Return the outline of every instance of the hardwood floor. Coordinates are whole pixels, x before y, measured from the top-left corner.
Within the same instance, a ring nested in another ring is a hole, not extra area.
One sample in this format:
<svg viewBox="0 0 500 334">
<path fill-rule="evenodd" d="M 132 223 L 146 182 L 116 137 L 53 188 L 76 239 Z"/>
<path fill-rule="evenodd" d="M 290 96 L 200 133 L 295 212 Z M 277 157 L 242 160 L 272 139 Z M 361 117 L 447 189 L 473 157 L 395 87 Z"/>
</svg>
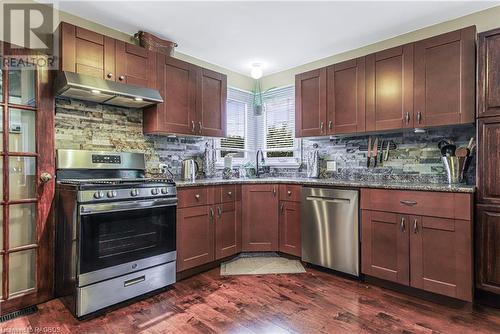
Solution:
<svg viewBox="0 0 500 334">
<path fill-rule="evenodd" d="M 172 289 L 93 319 L 81 322 L 74 319 L 58 299 L 39 305 L 39 313 L 0 324 L 0 333 L 15 332 L 22 333 L 31 328 L 31 332 L 74 333 L 268 333 L 481 333 L 500 333 L 500 310 L 480 306 L 468 307 L 464 309 L 448 307 L 363 283 L 353 281 L 311 269 L 304 274 L 220 277 L 218 268 L 176 283 Z"/>
</svg>

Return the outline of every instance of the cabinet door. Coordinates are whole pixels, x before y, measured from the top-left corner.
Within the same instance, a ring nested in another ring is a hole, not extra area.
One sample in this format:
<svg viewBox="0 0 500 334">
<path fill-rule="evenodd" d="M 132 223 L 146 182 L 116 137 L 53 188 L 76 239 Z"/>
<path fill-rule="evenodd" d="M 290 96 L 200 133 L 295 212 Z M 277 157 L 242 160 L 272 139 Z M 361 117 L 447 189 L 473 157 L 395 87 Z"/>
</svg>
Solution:
<svg viewBox="0 0 500 334">
<path fill-rule="evenodd" d="M 278 251 L 278 202 L 277 185 L 261 184 L 263 185 L 242 185 L 242 192 L 243 214 L 242 231 L 243 251 Z"/>
<path fill-rule="evenodd" d="M 196 67 L 186 62 L 157 53 L 157 86 L 163 98 L 164 102 L 144 110 L 144 133 L 149 134 L 161 133 L 188 134 L 195 134 L 195 125 L 196 119 L 195 115 L 196 103 Z"/>
<path fill-rule="evenodd" d="M 219 204 L 215 207 L 216 211 L 215 236 L 215 255 L 216 259 L 219 259 L 236 254 L 241 252 L 241 201 L 236 202 L 230 202 Z"/>
<path fill-rule="evenodd" d="M 361 132 L 365 131 L 365 58 L 363 57 L 333 65 L 327 68 L 327 94 L 328 134 L 340 134 Z"/>
<path fill-rule="evenodd" d="M 493 116 L 500 116 L 500 29 L 495 29 L 479 34 L 478 69 L 478 117 Z"/>
<path fill-rule="evenodd" d="M 477 283 L 478 288 L 492 292 L 500 295 L 500 207 L 482 206 L 477 206 L 476 243 Z"/>
<path fill-rule="evenodd" d="M 92 31 L 63 22 L 59 26 L 60 32 L 60 52 L 61 70 L 97 77 L 115 81 L 115 40 Z"/>
<path fill-rule="evenodd" d="M 202 68 L 198 72 L 198 80 L 197 78 L 198 88 L 196 101 L 197 109 L 198 133 L 205 136 L 220 137 L 225 137 L 226 133 L 226 109 L 227 87 L 227 79 L 226 75 Z"/>
<path fill-rule="evenodd" d="M 500 117 L 493 117 L 489 118 L 480 118 L 478 121 L 478 182 L 478 198 L 481 203 L 500 204 Z"/>
<path fill-rule="evenodd" d="M 372 211 L 362 210 L 362 272 L 368 275 L 395 282 L 406 285 L 410 284 L 409 283 L 409 216 L 386 212 Z"/>
<path fill-rule="evenodd" d="M 119 82 L 142 87 L 148 87 L 149 85 L 148 78 L 149 80 L 150 58 L 150 51 L 142 47 L 116 40 L 115 44 L 116 68 L 116 81 Z"/>
<path fill-rule="evenodd" d="M 470 221 L 428 217 L 410 216 L 410 240 L 411 286 L 417 288 L 472 302 L 472 234 Z"/>
<path fill-rule="evenodd" d="M 415 43 L 414 78 L 414 105 L 415 115 L 414 126 L 434 126 L 469 123 L 473 123 L 475 119 L 475 102 L 474 98 L 475 80 L 475 27 L 470 27 L 420 41 Z"/>
<path fill-rule="evenodd" d="M 366 131 L 393 130 L 391 129 L 413 128 L 413 44 L 406 45 L 397 47 L 366 56 Z"/>
<path fill-rule="evenodd" d="M 214 254 L 214 209 L 209 206 L 201 206 L 188 208 L 178 209 L 177 216 L 177 272 L 181 271 L 211 262 L 215 259 Z"/>
<path fill-rule="evenodd" d="M 281 201 L 280 205 L 279 228 L 279 251 L 281 252 L 300 257 L 301 255 L 301 227 L 300 202 L 293 202 Z"/>
<path fill-rule="evenodd" d="M 326 78 L 326 68 L 322 68 L 297 75 L 295 79 L 295 93 L 296 101 L 295 105 L 296 125 L 296 137 L 302 137 L 326 135 Z"/>
</svg>

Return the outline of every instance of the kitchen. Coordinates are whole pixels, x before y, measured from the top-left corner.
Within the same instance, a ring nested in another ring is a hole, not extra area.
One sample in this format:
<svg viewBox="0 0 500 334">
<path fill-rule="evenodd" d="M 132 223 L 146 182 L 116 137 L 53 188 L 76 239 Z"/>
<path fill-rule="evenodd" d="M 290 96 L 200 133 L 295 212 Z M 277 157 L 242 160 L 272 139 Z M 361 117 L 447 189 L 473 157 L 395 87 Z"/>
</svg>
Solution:
<svg viewBox="0 0 500 334">
<path fill-rule="evenodd" d="M 46 2 L 3 3 L 2 16 L 16 27 L 3 32 L 3 60 L 36 58 L 36 66 L 3 61 L 0 106 L 2 113 L 2 223 L 0 328 L 4 331 L 111 332 L 388 332 L 497 332 L 500 327 L 499 143 L 500 9 L 499 1 L 467 2 L 260 2 L 259 14 L 273 20 L 256 24 L 255 2 L 118 2 L 66 2 Z M 46 50 L 23 40 L 23 24 L 14 11 L 38 11 L 52 23 L 45 34 L 31 30 L 52 47 Z M 348 18 L 356 11 L 367 22 L 356 25 Z M 260 44 L 249 43 L 259 31 L 266 31 Z M 289 22 L 286 15 L 304 20 L 300 28 Z M 343 28 L 345 36 L 325 32 Z M 190 12 L 194 20 L 179 19 Z"/>
</svg>

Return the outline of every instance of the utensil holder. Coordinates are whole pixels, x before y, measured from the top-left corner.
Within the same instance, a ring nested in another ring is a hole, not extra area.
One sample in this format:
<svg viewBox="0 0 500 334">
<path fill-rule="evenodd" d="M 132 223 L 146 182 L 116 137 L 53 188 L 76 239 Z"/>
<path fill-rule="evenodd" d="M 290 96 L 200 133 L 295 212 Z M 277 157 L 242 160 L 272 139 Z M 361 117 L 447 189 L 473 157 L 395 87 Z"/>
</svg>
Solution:
<svg viewBox="0 0 500 334">
<path fill-rule="evenodd" d="M 472 158 L 471 156 L 463 157 L 449 156 L 447 157 L 443 156 L 442 160 L 444 164 L 449 184 L 458 184 L 464 182 L 466 178 L 466 174 Z"/>
</svg>

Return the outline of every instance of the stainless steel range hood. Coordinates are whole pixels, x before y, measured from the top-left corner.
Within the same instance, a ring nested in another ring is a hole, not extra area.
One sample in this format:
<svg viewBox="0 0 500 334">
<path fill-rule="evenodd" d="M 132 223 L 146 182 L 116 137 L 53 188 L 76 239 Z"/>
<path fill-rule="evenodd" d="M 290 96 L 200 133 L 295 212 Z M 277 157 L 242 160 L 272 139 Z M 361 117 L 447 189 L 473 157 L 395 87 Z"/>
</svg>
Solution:
<svg viewBox="0 0 500 334">
<path fill-rule="evenodd" d="M 130 85 L 102 79 L 96 77 L 65 71 L 59 71 L 55 81 L 55 95 L 60 96 L 106 104 L 124 107 L 140 108 L 164 102 L 161 96 L 157 90 Z"/>
</svg>

